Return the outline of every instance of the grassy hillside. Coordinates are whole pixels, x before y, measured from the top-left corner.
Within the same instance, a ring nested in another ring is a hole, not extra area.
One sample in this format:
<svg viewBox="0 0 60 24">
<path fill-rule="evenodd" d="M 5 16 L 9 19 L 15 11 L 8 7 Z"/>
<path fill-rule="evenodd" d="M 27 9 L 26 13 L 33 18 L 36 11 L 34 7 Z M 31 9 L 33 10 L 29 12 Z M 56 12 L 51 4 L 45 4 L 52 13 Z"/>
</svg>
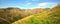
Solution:
<svg viewBox="0 0 60 24">
<path fill-rule="evenodd" d="M 41 13 L 33 15 L 30 16 L 17 21 L 11 24 L 60 24 L 60 5 L 57 5 L 57 6 L 47 11 L 45 11 Z"/>
<path fill-rule="evenodd" d="M 11 7 L 7 7 L 9 8 L 0 8 L 0 24 L 5 24 L 6 23 L 7 24 L 9 23 L 10 24 L 13 22 L 14 22 L 25 17 L 32 15 L 39 13 L 40 13 L 45 10 L 48 10 L 48 8 L 44 9 L 39 8 L 33 9 L 22 9 Z M 2 22 L 6 22 L 4 23 Z"/>
</svg>

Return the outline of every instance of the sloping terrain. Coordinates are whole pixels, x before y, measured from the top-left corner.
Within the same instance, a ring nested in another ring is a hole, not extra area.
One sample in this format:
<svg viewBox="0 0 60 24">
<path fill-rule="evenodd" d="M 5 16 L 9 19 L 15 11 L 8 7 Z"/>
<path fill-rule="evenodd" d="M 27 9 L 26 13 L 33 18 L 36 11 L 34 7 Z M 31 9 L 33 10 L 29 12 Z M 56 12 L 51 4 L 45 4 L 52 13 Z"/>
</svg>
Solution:
<svg viewBox="0 0 60 24">
<path fill-rule="evenodd" d="M 11 7 L 7 7 L 9 8 L 0 8 L 0 24 L 4 24 L 7 23 L 6 24 L 10 23 L 9 24 L 18 20 L 28 16 L 32 15 L 43 12 L 45 10 L 50 10 L 48 8 L 44 9 L 39 8 L 33 9 L 28 9 L 26 10 L 25 8 L 25 10 L 17 8 Z M 6 22 L 5 23 L 4 23 L 2 22 Z"/>
<path fill-rule="evenodd" d="M 60 5 L 57 5 L 57 6 L 47 11 L 44 11 L 44 12 L 33 15 L 30 16 L 17 21 L 11 24 L 60 24 Z"/>
</svg>

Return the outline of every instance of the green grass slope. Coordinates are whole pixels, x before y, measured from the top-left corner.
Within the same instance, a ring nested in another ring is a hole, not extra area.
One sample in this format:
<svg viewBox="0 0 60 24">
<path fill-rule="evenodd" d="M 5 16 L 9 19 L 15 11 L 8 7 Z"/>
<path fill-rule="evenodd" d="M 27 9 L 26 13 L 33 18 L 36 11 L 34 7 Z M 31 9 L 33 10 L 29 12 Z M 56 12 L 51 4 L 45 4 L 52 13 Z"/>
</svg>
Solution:
<svg viewBox="0 0 60 24">
<path fill-rule="evenodd" d="M 30 16 L 17 21 L 11 24 L 60 24 L 60 5 L 57 5 L 57 6 L 47 11 L 45 11 L 41 13 L 33 15 Z"/>
</svg>

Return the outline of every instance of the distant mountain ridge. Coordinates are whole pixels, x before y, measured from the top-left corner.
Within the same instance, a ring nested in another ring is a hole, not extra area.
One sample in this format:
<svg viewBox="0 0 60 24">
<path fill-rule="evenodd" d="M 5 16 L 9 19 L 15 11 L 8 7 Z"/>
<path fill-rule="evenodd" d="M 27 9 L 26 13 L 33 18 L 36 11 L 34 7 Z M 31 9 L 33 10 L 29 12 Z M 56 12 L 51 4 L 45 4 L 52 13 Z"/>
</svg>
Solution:
<svg viewBox="0 0 60 24">
<path fill-rule="evenodd" d="M 60 24 L 60 5 L 57 5 L 57 6 L 49 10 L 45 11 L 41 13 L 35 14 L 22 19 L 17 21 L 11 24 Z"/>
<path fill-rule="evenodd" d="M 49 10 L 49 8 L 43 9 L 42 8 L 36 8 L 36 9 L 27 9 L 27 10 L 26 9 L 19 9 L 20 8 L 8 7 L 8 8 L 2 8 L 0 9 L 0 17 L 2 17 L 0 18 L 1 21 L 0 22 L 2 22 L 4 20 L 5 21 L 5 20 L 8 21 L 10 23 L 10 22 L 12 23 L 13 22 L 31 15 L 34 15 L 35 14 L 43 12 L 43 11 Z M 1 19 L 1 18 L 3 18 Z"/>
</svg>

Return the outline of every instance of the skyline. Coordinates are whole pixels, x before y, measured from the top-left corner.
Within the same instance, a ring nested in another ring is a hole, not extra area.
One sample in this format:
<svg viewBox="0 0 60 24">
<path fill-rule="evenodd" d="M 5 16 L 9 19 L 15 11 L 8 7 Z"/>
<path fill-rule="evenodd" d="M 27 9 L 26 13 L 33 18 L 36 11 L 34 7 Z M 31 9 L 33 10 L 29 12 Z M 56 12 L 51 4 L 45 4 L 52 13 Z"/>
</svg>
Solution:
<svg viewBox="0 0 60 24">
<path fill-rule="evenodd" d="M 38 8 L 50 8 L 56 6 L 58 4 L 60 4 L 60 0 L 0 0 L 0 8 L 11 7 L 17 7 L 23 9 L 27 9 Z"/>
</svg>

